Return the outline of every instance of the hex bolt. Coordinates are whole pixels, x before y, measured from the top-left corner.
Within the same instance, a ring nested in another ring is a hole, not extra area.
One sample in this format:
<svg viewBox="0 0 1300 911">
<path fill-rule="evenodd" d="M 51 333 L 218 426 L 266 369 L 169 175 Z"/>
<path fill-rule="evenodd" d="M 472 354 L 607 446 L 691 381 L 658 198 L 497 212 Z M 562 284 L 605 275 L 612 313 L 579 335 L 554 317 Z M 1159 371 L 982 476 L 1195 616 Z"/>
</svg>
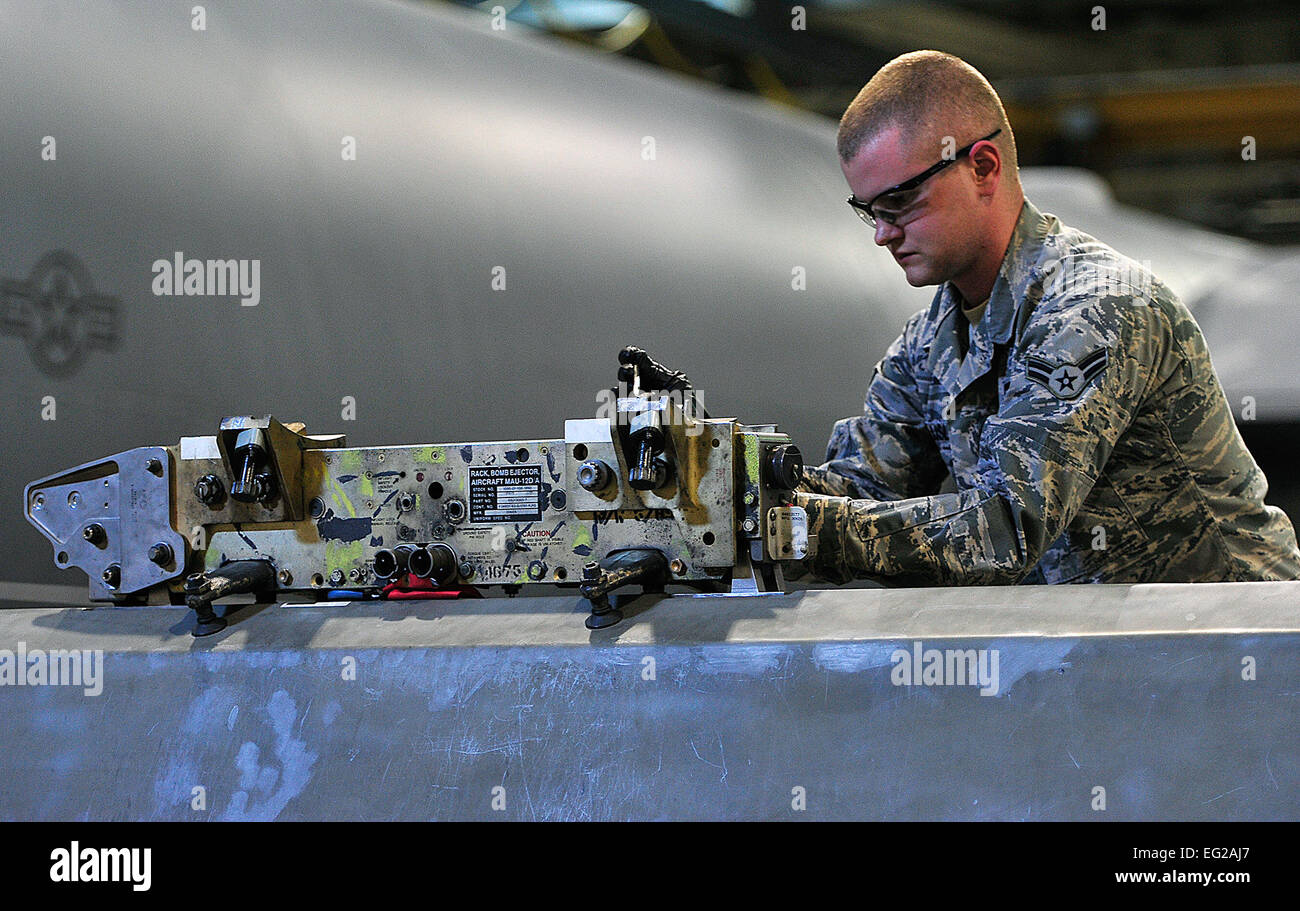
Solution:
<svg viewBox="0 0 1300 911">
<path fill-rule="evenodd" d="M 329 582 L 333 585 L 338 585 L 342 584 L 345 578 L 343 571 L 340 569 L 334 569 L 329 576 Z"/>
<path fill-rule="evenodd" d="M 251 486 L 253 500 L 260 503 L 264 503 L 271 498 L 273 490 L 272 477 L 268 474 L 263 473 L 255 475 L 252 479 Z"/>
<path fill-rule="evenodd" d="M 288 586 L 292 583 L 293 579 L 292 575 L 289 570 L 285 569 L 280 571 L 278 574 L 278 579 L 281 586 Z"/>
<path fill-rule="evenodd" d="M 752 491 L 747 491 L 744 496 L 744 504 L 751 506 L 756 505 L 758 501 L 758 497 L 756 493 Z"/>
<path fill-rule="evenodd" d="M 589 491 L 596 492 L 606 487 L 612 477 L 612 473 L 608 465 L 603 460 L 589 460 L 580 465 L 577 472 L 577 478 L 580 486 Z"/>
<path fill-rule="evenodd" d="M 225 487 L 222 479 L 213 474 L 208 474 L 201 477 L 196 481 L 194 489 L 196 497 L 203 503 L 211 508 L 215 508 L 225 497 Z"/>
<path fill-rule="evenodd" d="M 162 567 L 173 560 L 173 552 L 171 547 L 167 543 L 159 542 L 152 546 L 148 552 L 148 560 Z"/>
<path fill-rule="evenodd" d="M 758 527 L 757 521 L 751 517 L 746 517 L 743 521 L 741 526 L 743 531 L 748 534 L 752 534 L 756 532 Z"/>
<path fill-rule="evenodd" d="M 671 571 L 676 575 L 683 575 L 686 571 L 686 564 L 680 559 L 676 559 L 671 562 L 670 567 Z"/>
<path fill-rule="evenodd" d="M 468 579 L 473 575 L 474 571 L 473 565 L 467 561 L 460 562 L 459 569 L 460 575 L 464 578 Z"/>
</svg>

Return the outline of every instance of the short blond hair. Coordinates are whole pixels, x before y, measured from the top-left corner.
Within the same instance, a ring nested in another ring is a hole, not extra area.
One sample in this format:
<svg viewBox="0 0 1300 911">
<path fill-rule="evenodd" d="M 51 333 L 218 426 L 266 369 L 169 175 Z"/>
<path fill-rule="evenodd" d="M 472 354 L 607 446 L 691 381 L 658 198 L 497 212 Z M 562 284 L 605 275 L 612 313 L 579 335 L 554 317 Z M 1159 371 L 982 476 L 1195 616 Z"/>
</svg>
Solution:
<svg viewBox="0 0 1300 911">
<path fill-rule="evenodd" d="M 1008 173 L 1017 175 L 1018 164 L 1014 137 L 1000 98 L 985 77 L 972 66 L 954 55 L 932 50 L 920 50 L 901 55 L 884 65 L 858 93 L 841 118 L 836 145 L 841 160 L 852 161 L 865 141 L 885 130 L 898 127 L 913 142 L 934 142 L 937 147 L 949 135 L 960 147 L 1000 128 L 1003 132 L 994 141 L 1006 160 Z"/>
</svg>

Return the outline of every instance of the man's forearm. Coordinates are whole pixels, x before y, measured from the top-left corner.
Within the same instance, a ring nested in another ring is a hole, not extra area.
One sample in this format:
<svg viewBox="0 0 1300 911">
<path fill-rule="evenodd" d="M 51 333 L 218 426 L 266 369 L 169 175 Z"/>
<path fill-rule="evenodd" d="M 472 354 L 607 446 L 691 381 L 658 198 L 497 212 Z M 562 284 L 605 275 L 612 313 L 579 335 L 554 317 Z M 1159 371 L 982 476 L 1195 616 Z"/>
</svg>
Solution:
<svg viewBox="0 0 1300 911">
<path fill-rule="evenodd" d="M 804 564 L 810 573 L 826 581 L 841 583 L 863 576 L 890 576 L 934 584 L 1005 584 L 1017 582 L 1032 566 L 1027 560 L 1024 543 L 1007 500 L 977 489 L 897 501 L 878 501 L 796 492 L 794 501 L 808 511 L 810 533 L 818 535 L 817 554 Z"/>
<path fill-rule="evenodd" d="M 851 480 L 843 475 L 831 470 L 827 464 L 820 466 L 804 466 L 801 480 L 796 490 L 803 492 L 838 497 L 857 498 L 862 496 L 861 492 Z"/>
</svg>

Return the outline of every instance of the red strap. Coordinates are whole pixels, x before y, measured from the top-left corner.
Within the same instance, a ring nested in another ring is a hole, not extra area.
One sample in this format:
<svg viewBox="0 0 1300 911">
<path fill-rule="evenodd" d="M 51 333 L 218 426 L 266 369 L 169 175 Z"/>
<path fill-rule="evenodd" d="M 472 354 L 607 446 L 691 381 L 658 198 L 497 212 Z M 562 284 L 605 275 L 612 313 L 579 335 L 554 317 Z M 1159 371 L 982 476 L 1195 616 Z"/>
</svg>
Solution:
<svg viewBox="0 0 1300 911">
<path fill-rule="evenodd" d="M 437 591 L 423 590 L 395 590 L 386 592 L 383 597 L 387 600 L 422 600 L 445 599 L 458 599 L 462 593 L 459 589 Z"/>
<path fill-rule="evenodd" d="M 460 597 L 480 598 L 483 596 L 472 586 L 434 589 L 431 580 L 414 577 L 403 575 L 399 580 L 384 587 L 381 592 L 381 598 L 389 600 L 413 600 L 456 599 Z"/>
</svg>

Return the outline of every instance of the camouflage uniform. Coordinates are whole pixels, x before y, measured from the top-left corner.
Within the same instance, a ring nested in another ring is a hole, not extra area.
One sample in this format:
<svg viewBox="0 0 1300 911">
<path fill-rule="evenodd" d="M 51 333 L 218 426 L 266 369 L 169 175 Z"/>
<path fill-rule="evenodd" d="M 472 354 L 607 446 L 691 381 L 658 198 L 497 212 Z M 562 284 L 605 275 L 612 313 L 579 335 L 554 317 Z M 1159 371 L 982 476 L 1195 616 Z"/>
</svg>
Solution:
<svg viewBox="0 0 1300 911">
<path fill-rule="evenodd" d="M 1300 578 L 1300 557 L 1292 524 L 1280 509 L 1262 503 L 1268 483 L 1240 437 L 1198 325 L 1174 293 L 1138 264 L 1025 202 L 982 319 L 969 332 L 960 295 L 950 284 L 942 285 L 929 308 L 914 315 L 873 372 L 862 416 L 836 422 L 823 466 L 809 469 L 794 502 L 807 508 L 819 550 L 804 568 L 831 582 L 876 574 L 935 584 L 1277 580 Z M 955 492 L 939 492 L 947 474 L 955 481 Z"/>
</svg>

